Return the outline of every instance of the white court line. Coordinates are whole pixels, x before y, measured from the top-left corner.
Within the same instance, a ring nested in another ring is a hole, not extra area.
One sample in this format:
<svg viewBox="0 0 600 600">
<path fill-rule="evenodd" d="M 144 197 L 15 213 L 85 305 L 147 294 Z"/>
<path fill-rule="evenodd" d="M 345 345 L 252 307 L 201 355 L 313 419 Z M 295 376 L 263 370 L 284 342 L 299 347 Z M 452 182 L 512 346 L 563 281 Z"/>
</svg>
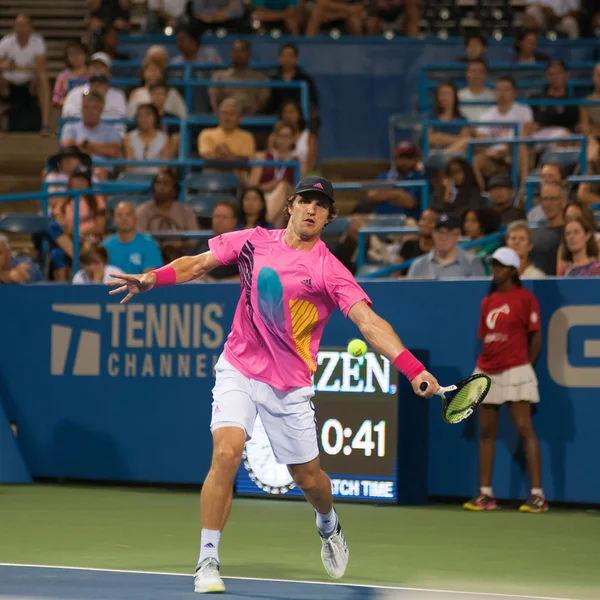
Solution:
<svg viewBox="0 0 600 600">
<path fill-rule="evenodd" d="M 337 586 L 376 589 L 398 591 L 408 591 L 447 594 L 457 594 L 475 596 L 488 596 L 498 598 L 533 600 L 577 600 L 570 598 L 549 597 L 481 592 L 419 588 L 402 587 L 360 584 L 282 579 L 257 578 L 247 577 L 223 576 L 224 579 L 273 582 L 278 583 L 309 584 L 314 585 Z M 114 573 L 184 577 L 192 578 L 191 574 L 151 571 L 125 570 L 67 566 L 44 565 L 11 563 L 0 563 L 0 567 L 4 566 L 11 567 L 37 568 Z"/>
</svg>

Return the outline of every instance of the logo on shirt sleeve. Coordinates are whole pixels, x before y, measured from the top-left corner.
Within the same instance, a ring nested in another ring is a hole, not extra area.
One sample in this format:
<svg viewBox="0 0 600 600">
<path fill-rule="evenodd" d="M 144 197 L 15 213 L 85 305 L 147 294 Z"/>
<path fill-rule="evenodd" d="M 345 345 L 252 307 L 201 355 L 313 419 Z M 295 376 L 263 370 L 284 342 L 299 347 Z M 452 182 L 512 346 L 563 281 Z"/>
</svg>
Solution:
<svg viewBox="0 0 600 600">
<path fill-rule="evenodd" d="M 539 318 L 538 314 L 535 311 L 531 313 L 530 318 L 531 323 L 535 324 L 538 322 Z"/>
<path fill-rule="evenodd" d="M 495 329 L 497 320 L 500 314 L 504 314 L 506 315 L 510 314 L 510 308 L 508 304 L 505 304 L 501 306 L 492 310 L 487 314 L 486 321 L 486 325 L 488 329 L 493 330 Z"/>
</svg>

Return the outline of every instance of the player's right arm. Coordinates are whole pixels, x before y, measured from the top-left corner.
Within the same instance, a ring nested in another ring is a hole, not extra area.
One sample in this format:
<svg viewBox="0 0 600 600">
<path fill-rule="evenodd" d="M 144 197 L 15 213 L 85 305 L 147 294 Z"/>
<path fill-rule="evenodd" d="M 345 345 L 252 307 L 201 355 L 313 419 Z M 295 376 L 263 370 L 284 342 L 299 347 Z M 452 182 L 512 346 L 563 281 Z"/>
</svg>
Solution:
<svg viewBox="0 0 600 600">
<path fill-rule="evenodd" d="M 106 284 L 110 286 L 119 286 L 108 293 L 112 295 L 123 293 L 128 294 L 121 300 L 121 304 L 127 303 L 135 294 L 149 291 L 155 287 L 189 282 L 203 276 L 221 264 L 210 251 L 194 256 L 185 256 L 177 259 L 164 267 L 142 274 L 110 274 L 116 279 Z M 169 278 L 162 284 L 163 277 Z M 157 279 L 160 284 L 157 286 Z"/>
</svg>

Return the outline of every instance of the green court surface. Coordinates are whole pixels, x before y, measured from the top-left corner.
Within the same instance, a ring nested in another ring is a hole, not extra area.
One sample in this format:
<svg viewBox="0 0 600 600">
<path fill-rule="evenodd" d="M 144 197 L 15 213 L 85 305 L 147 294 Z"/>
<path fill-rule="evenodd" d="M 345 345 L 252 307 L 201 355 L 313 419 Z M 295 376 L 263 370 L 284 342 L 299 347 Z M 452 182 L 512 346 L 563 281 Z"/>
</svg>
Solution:
<svg viewBox="0 0 600 600">
<path fill-rule="evenodd" d="M 600 512 L 552 509 L 545 515 L 522 514 L 508 509 L 490 513 L 469 513 L 454 505 L 410 508 L 338 504 L 338 511 L 350 546 L 351 560 L 344 582 L 422 588 L 485 592 L 589 600 L 600 598 Z M 142 488 L 123 488 L 45 485 L 0 486 L 0 563 L 58 565 L 180 573 L 192 573 L 197 557 L 199 545 L 199 493 Z M 236 499 L 220 548 L 223 576 L 329 581 L 320 562 L 320 545 L 311 508 L 304 502 Z"/>
</svg>

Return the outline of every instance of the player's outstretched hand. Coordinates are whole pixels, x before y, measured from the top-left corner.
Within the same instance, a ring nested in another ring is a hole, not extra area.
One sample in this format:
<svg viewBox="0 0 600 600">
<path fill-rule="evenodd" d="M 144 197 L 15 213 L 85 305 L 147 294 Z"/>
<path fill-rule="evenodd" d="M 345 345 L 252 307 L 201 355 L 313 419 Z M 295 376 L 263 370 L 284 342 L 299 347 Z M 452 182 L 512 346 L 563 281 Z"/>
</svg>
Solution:
<svg viewBox="0 0 600 600">
<path fill-rule="evenodd" d="M 109 273 L 115 280 L 107 282 L 106 285 L 111 286 L 120 286 L 108 293 L 114 295 L 127 292 L 127 296 L 121 300 L 120 304 L 124 304 L 130 300 L 136 294 L 149 291 L 154 287 L 156 280 L 156 274 L 152 272 L 136 275 L 128 274 L 119 274 Z"/>
<path fill-rule="evenodd" d="M 440 388 L 439 384 L 434 376 L 427 371 L 423 371 L 422 373 L 412 380 L 411 384 L 415 393 L 420 396 L 427 398 L 431 398 Z M 423 382 L 427 382 L 427 387 L 425 391 L 421 391 L 421 385 Z"/>
</svg>

